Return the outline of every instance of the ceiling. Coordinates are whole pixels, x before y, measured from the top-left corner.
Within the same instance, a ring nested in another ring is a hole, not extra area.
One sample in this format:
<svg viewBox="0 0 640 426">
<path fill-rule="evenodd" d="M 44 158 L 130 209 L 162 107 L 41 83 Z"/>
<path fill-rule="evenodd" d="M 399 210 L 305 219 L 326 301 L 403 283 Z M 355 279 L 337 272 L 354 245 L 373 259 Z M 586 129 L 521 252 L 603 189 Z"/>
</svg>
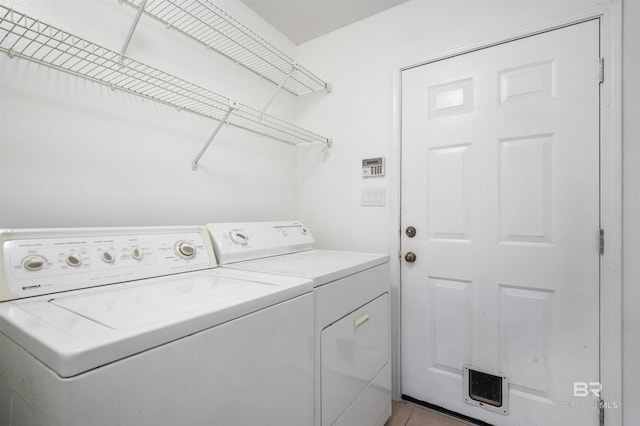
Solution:
<svg viewBox="0 0 640 426">
<path fill-rule="evenodd" d="M 246 5 L 295 43 L 300 44 L 403 3 L 409 0 L 240 0 Z"/>
</svg>

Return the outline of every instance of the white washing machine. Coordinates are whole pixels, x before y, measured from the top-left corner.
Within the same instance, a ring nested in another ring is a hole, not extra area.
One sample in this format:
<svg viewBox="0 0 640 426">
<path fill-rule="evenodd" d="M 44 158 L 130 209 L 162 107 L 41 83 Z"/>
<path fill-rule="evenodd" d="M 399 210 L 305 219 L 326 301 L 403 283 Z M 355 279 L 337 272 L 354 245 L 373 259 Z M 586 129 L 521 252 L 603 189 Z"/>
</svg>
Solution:
<svg viewBox="0 0 640 426">
<path fill-rule="evenodd" d="M 387 255 L 315 249 L 314 239 L 306 227 L 298 221 L 284 222 L 217 223 L 207 225 L 220 265 L 224 268 L 307 278 L 313 280 L 315 303 L 315 357 L 316 361 L 315 408 L 315 420 L 317 426 L 382 426 L 391 415 L 391 385 L 389 307 L 390 275 Z"/>
<path fill-rule="evenodd" d="M 313 425 L 314 324 L 311 280 L 217 268 L 210 240 L 205 227 L 146 227 L 138 228 L 7 230 L 0 232 L 0 410 L 1 426 L 130 426 L 199 425 L 242 426 L 265 425 Z"/>
</svg>

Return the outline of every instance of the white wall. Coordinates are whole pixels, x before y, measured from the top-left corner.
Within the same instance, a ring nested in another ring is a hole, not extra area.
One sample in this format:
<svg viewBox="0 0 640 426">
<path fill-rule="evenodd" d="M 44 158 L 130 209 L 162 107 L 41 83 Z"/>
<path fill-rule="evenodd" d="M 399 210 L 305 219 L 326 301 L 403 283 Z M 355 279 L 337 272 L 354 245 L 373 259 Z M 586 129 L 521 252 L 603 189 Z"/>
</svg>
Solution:
<svg viewBox="0 0 640 426">
<path fill-rule="evenodd" d="M 216 126 L 217 122 L 128 94 L 22 59 L 0 54 L 0 227 L 36 227 L 201 224 L 211 221 L 240 220 L 269 220 L 294 218 L 296 193 L 295 147 L 230 126 L 224 127 L 200 162 L 202 168 L 198 172 L 191 171 L 191 163 Z M 276 87 L 218 54 L 208 52 L 198 44 L 143 15 L 127 55 L 256 108 L 263 107 Z M 119 52 L 137 10 L 112 0 L 2 0 L 2 4 Z M 295 58 L 296 46 L 259 18 L 238 0 L 224 0 L 216 4 Z M 282 91 L 268 112 L 290 120 L 295 119 L 295 97 Z"/>
<path fill-rule="evenodd" d="M 523 26 L 560 18 L 564 15 L 609 2 L 596 0 L 556 1 L 524 0 L 501 0 L 489 1 L 451 0 L 447 1 L 413 0 L 393 9 L 299 46 L 298 59 L 334 85 L 334 92 L 328 95 L 319 94 L 299 99 L 299 122 L 333 138 L 334 146 L 322 156 L 318 155 L 321 148 L 312 146 L 298 147 L 298 218 L 312 229 L 321 246 L 397 253 L 397 241 L 391 234 L 397 214 L 389 203 L 384 207 L 360 207 L 360 189 L 366 186 L 387 187 L 387 193 L 397 191 L 398 173 L 393 162 L 398 156 L 397 114 L 394 110 L 398 69 L 462 46 L 499 38 L 499 34 L 513 31 Z M 624 230 L 624 390 L 622 406 L 626 426 L 640 423 L 640 389 L 637 385 L 640 374 L 637 358 L 640 351 L 640 192 L 640 148 L 637 143 L 640 136 L 640 58 L 640 11 L 639 0 L 625 0 L 625 83 Z M 386 156 L 388 162 L 387 178 L 362 180 L 359 170 L 360 160 L 371 156 Z M 394 305 L 397 310 L 399 284 L 394 282 Z M 392 255 L 392 268 L 397 273 L 400 262 Z M 399 321 L 396 311 L 393 318 Z"/>
<path fill-rule="evenodd" d="M 640 0 L 623 0 L 623 171 L 623 324 L 623 382 L 624 424 L 629 426 L 640 424 L 640 364 L 639 360 L 640 346 L 640 119 Z"/>
</svg>

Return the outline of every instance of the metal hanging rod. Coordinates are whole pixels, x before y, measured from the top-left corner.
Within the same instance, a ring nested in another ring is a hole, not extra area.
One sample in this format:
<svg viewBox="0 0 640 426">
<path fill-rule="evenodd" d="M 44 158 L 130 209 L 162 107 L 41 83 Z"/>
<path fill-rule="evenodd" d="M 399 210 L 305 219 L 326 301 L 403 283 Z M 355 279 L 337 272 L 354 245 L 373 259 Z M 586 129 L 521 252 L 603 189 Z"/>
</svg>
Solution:
<svg viewBox="0 0 640 426">
<path fill-rule="evenodd" d="M 225 121 L 230 124 L 289 144 L 310 143 L 318 142 L 331 145 L 329 139 L 271 115 L 265 114 L 259 110 L 240 103 L 235 103 L 230 113 L 228 108 L 232 104 L 229 98 L 127 57 L 122 58 L 121 54 L 88 41 L 8 8 L 0 5 L 0 51 L 4 51 L 11 57 L 17 56 L 106 85 L 114 89 L 118 89 L 206 117 L 221 121 L 228 114 Z"/>
<path fill-rule="evenodd" d="M 120 0 L 140 11 L 144 9 L 145 14 L 182 33 L 209 48 L 216 51 L 273 83 L 296 95 L 301 95 L 321 90 L 331 91 L 331 86 L 307 69 L 297 64 L 294 60 L 209 1 L 210 0 L 145 0 L 138 2 L 131 0 Z M 292 67 L 296 67 L 289 78 L 288 75 Z"/>
</svg>

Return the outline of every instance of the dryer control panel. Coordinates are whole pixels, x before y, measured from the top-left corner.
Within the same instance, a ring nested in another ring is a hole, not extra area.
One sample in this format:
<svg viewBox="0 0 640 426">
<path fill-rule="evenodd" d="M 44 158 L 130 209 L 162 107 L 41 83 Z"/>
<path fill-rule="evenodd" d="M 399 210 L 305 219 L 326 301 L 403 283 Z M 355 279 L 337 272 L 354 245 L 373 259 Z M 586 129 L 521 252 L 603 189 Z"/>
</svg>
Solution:
<svg viewBox="0 0 640 426">
<path fill-rule="evenodd" d="M 215 267 L 216 261 L 206 230 L 202 227 L 137 227 L 133 228 L 93 228 L 61 229 L 9 230 L 0 232 L 2 247 L 0 267 L 0 301 L 109 284 Z"/>
<path fill-rule="evenodd" d="M 313 249 L 315 245 L 314 239 L 308 229 L 301 223 L 297 221 L 283 221 L 279 222 L 252 222 L 230 223 L 213 223 L 206 225 L 212 240 L 216 256 L 220 265 L 272 256 L 297 252 Z"/>
</svg>

